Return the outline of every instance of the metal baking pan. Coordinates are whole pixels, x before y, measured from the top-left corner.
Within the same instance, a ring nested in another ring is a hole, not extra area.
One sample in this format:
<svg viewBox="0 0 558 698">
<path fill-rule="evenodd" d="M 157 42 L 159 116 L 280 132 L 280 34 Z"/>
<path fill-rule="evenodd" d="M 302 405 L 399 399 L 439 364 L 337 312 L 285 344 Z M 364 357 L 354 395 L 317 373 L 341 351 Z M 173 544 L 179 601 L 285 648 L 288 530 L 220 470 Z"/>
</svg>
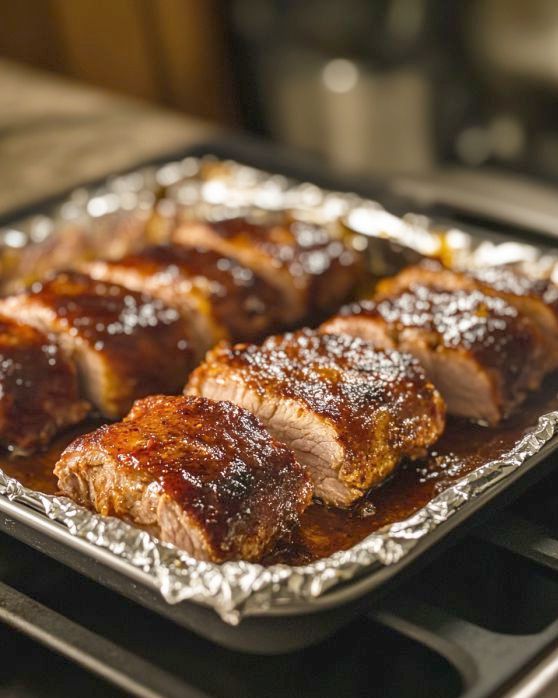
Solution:
<svg viewBox="0 0 558 698">
<path fill-rule="evenodd" d="M 315 563 L 299 570 L 282 567 L 271 572 L 248 563 L 228 563 L 220 568 L 206 563 L 196 563 L 123 522 L 91 515 L 63 498 L 47 497 L 0 478 L 0 527 L 10 534 L 65 563 L 84 574 L 221 645 L 240 650 L 261 653 L 279 653 L 297 649 L 319 641 L 377 602 L 380 596 L 456 538 L 483 515 L 488 515 L 499 502 L 507 501 L 554 465 L 548 457 L 558 446 L 556 432 L 558 413 L 547 415 L 509 458 L 491 465 L 458 485 L 427 510 L 416 513 L 413 520 L 386 533 L 373 534 L 365 543 L 329 561 Z M 162 162 L 198 159 L 208 153 L 224 160 L 232 156 L 243 163 L 274 173 L 274 186 L 291 186 L 283 181 L 282 174 L 338 189 L 366 193 L 363 183 L 344 183 L 310 169 L 306 163 L 299 169 L 292 162 L 250 142 L 229 147 L 210 144 Z M 21 215 L 47 214 L 68 199 L 64 197 L 20 212 L 9 223 L 16 229 Z M 352 208 L 377 211 L 382 218 L 389 215 L 375 204 L 349 197 Z M 307 183 L 296 190 L 312 200 L 317 189 Z M 85 197 L 93 197 L 103 182 L 85 189 Z M 349 195 L 331 194 L 328 200 L 335 205 Z M 395 243 L 405 243 L 405 237 L 394 232 Z M 405 233 L 419 224 L 415 221 L 406 225 Z M 373 195 L 381 194 L 381 187 L 375 186 Z M 494 235 L 487 232 L 486 239 L 494 239 Z M 397 204 L 404 210 L 404 201 Z"/>
</svg>

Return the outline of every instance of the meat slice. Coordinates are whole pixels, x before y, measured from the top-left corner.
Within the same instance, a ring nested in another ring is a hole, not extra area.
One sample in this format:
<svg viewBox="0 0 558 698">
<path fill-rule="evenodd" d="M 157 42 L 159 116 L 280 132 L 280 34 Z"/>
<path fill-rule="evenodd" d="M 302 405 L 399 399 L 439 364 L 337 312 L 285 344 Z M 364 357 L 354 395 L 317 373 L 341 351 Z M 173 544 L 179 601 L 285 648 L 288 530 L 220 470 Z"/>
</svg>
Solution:
<svg viewBox="0 0 558 698">
<path fill-rule="evenodd" d="M 419 457 L 438 438 L 444 428 L 444 406 L 439 394 L 427 380 L 421 367 L 412 357 L 392 351 L 376 351 L 370 343 L 345 336 L 324 335 L 308 330 L 267 338 L 260 347 L 254 344 L 220 345 L 208 353 L 205 362 L 194 371 L 185 389 L 185 393 L 232 401 L 256 414 L 275 437 L 290 446 L 300 462 L 308 466 L 313 479 L 315 495 L 328 503 L 346 507 L 389 475 L 403 457 Z"/>
<path fill-rule="evenodd" d="M 29 326 L 17 323 L 7 318 L 0 318 L 0 443 L 10 451 L 20 454 L 29 453 L 46 446 L 55 433 L 82 420 L 90 409 L 88 403 L 79 399 L 78 381 L 74 365 L 64 354 L 52 338 Z"/>
<path fill-rule="evenodd" d="M 95 279 L 118 283 L 137 291 L 144 291 L 179 309 L 192 325 L 197 345 L 202 354 L 222 338 L 233 338 L 238 341 L 259 338 L 269 330 L 279 315 L 280 303 L 276 291 L 250 269 L 233 260 L 214 251 L 196 247 L 189 248 L 177 245 L 164 245 L 150 247 L 116 261 L 96 261 L 88 264 L 85 269 Z"/>
<path fill-rule="evenodd" d="M 344 302 L 358 281 L 362 261 L 360 256 L 355 250 L 340 239 L 333 239 L 325 227 L 300 221 L 292 221 L 275 224 L 257 224 L 241 218 L 233 218 L 215 222 L 187 221 L 178 226 L 172 233 L 173 241 L 182 245 L 201 246 L 212 249 L 223 255 L 234 258 L 264 279 L 280 293 L 283 303 L 282 321 L 287 324 L 295 323 L 314 313 L 330 312 Z"/>
<path fill-rule="evenodd" d="M 57 273 L 43 282 L 34 284 L 28 291 L 0 300 L 0 313 L 55 335 L 61 345 L 76 361 L 83 390 L 87 398 L 105 417 L 116 418 L 126 413 L 135 399 L 157 392 L 177 392 L 193 364 L 193 356 L 186 323 L 176 309 L 168 307 L 159 300 L 129 290 L 118 285 L 98 282 L 83 274 L 75 272 Z"/>
<path fill-rule="evenodd" d="M 410 290 L 419 285 L 435 287 L 441 290 L 479 290 L 488 295 L 502 298 L 532 320 L 539 329 L 546 348 L 546 358 L 548 371 L 558 367 L 558 287 L 548 279 L 531 277 L 515 265 L 503 265 L 480 268 L 466 272 L 447 269 L 437 262 L 429 260 L 420 264 L 408 267 L 394 277 L 381 281 L 377 288 L 377 297 L 392 296 L 404 290 Z"/>
<path fill-rule="evenodd" d="M 311 485 L 307 473 L 287 447 L 275 441 L 253 415 L 229 403 L 191 397 L 151 396 L 136 402 L 128 416 L 121 422 L 106 426 L 76 439 L 63 453 L 54 470 L 62 491 L 81 504 L 92 507 L 102 515 L 117 515 L 147 528 L 164 541 L 175 544 L 197 558 L 219 562 L 232 559 L 257 560 L 273 540 L 289 531 L 311 500 Z"/>
<path fill-rule="evenodd" d="M 0 284 L 3 295 L 8 293 L 19 292 L 34 281 L 38 281 L 48 274 L 75 266 L 77 262 L 102 256 L 109 258 L 119 257 L 146 244 L 146 227 L 149 217 L 149 211 L 139 207 L 132 210 L 120 210 L 99 216 L 83 217 L 56 226 L 56 229 L 42 240 L 11 250 L 9 265 L 3 265 Z"/>
<path fill-rule="evenodd" d="M 525 396 L 527 390 L 538 388 L 544 373 L 543 346 L 537 327 L 513 306 L 501 298 L 486 295 L 478 290 L 441 291 L 435 288 L 415 285 L 412 289 L 377 301 L 365 301 L 343 309 L 340 314 L 322 325 L 322 331 L 361 337 L 381 348 L 395 348 L 412 354 L 421 362 L 430 378 L 444 397 L 450 414 L 495 424 L 508 414 Z"/>
</svg>

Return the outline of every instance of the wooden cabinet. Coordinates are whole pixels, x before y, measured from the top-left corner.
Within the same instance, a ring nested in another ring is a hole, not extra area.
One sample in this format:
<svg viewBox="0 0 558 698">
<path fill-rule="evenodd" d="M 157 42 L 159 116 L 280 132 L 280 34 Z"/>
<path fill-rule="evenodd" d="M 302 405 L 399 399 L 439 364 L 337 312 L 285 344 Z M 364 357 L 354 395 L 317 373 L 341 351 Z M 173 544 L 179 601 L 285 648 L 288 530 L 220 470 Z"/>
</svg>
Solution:
<svg viewBox="0 0 558 698">
<path fill-rule="evenodd" d="M 106 88 L 166 105 L 199 116 L 224 123 L 235 123 L 234 95 L 227 49 L 218 0 L 16 0 L 0 0 L 0 55 L 36 65 Z"/>
</svg>

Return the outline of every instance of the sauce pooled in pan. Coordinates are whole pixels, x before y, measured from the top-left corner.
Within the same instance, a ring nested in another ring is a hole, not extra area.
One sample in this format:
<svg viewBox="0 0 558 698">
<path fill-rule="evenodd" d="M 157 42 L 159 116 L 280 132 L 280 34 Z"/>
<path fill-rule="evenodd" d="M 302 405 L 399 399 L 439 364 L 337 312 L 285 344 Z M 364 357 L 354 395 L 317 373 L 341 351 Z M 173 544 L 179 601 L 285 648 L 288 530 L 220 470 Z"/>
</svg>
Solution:
<svg viewBox="0 0 558 698">
<path fill-rule="evenodd" d="M 558 409 L 558 374 L 546 378 L 542 388 L 528 399 L 516 414 L 496 427 L 488 428 L 450 417 L 444 434 L 431 451 L 429 457 L 421 461 L 403 463 L 392 477 L 348 510 L 329 508 L 318 503 L 312 504 L 302 517 L 301 525 L 288 541 L 281 541 L 265 558 L 265 563 L 304 564 L 329 555 L 339 550 L 349 548 L 383 526 L 406 519 L 437 495 L 473 470 L 509 451 L 525 432 L 535 424 L 540 415 Z M 26 457 L 0 456 L 0 467 L 27 487 L 49 494 L 57 494 L 57 483 L 52 471 L 61 452 L 71 440 L 79 434 L 95 429 L 104 422 L 91 420 L 55 439 L 48 451 Z"/>
</svg>

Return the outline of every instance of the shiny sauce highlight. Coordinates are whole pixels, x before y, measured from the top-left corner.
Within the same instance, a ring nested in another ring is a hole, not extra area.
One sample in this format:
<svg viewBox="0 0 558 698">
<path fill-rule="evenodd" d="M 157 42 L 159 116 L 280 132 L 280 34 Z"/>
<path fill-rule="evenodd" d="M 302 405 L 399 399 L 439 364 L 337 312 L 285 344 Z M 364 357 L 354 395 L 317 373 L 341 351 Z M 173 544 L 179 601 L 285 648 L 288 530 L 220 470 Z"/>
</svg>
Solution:
<svg viewBox="0 0 558 698">
<path fill-rule="evenodd" d="M 425 460 L 403 463 L 389 479 L 348 510 L 341 510 L 314 503 L 303 515 L 300 526 L 288 540 L 280 541 L 264 560 L 265 564 L 281 563 L 303 564 L 351 547 L 384 526 L 406 519 L 436 496 L 475 469 L 509 451 L 542 414 L 558 409 L 558 373 L 545 379 L 543 387 L 523 404 L 518 412 L 497 427 L 488 428 L 459 419 L 449 418 L 445 432 Z M 57 483 L 52 471 L 58 456 L 68 443 L 79 434 L 96 429 L 103 422 L 91 420 L 57 438 L 46 452 L 27 457 L 0 456 L 0 467 L 28 487 L 50 494 L 57 494 Z"/>
</svg>

